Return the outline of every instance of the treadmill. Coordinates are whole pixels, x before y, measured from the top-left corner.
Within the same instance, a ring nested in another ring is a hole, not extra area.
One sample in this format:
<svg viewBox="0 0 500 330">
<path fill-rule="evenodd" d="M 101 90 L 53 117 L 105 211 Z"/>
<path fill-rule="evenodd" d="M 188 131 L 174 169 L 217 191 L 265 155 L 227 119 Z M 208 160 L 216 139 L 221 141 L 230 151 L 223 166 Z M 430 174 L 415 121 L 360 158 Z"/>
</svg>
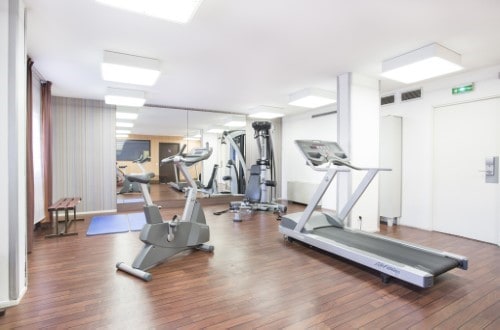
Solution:
<svg viewBox="0 0 500 330">
<path fill-rule="evenodd" d="M 380 272 L 382 281 L 386 283 L 393 277 L 423 288 L 427 288 L 433 285 L 435 277 L 454 268 L 468 269 L 468 261 L 466 257 L 413 244 L 399 240 L 379 235 L 346 228 L 344 222 L 354 206 L 379 171 L 386 171 L 391 169 L 375 168 L 363 168 L 352 165 L 347 156 L 336 142 L 313 140 L 296 140 L 296 144 L 305 158 L 307 163 L 313 170 L 327 172 L 311 199 L 304 212 L 283 215 L 279 228 L 280 233 L 290 241 L 296 240 L 317 248 L 356 262 Z M 337 174 L 341 172 L 348 172 L 354 170 L 367 172 L 341 211 L 333 215 L 314 210 Z"/>
<path fill-rule="evenodd" d="M 181 192 L 185 192 L 190 186 L 189 181 L 179 181 L 179 169 L 174 165 L 175 182 L 168 182 L 167 184 L 171 187 Z M 193 156 L 193 150 L 186 154 L 183 152 L 186 148 L 186 144 L 184 144 L 178 153 L 173 156 L 186 157 L 191 157 L 198 156 L 195 153 L 204 148 L 200 148 L 194 149 L 194 156 Z M 198 162 L 192 162 L 188 160 L 185 164 L 188 167 L 190 167 Z M 202 187 L 200 181 L 196 179 L 195 182 L 198 188 L 201 189 Z M 162 159 L 161 165 L 165 164 Z M 169 157 L 165 158 L 166 159 Z"/>
</svg>

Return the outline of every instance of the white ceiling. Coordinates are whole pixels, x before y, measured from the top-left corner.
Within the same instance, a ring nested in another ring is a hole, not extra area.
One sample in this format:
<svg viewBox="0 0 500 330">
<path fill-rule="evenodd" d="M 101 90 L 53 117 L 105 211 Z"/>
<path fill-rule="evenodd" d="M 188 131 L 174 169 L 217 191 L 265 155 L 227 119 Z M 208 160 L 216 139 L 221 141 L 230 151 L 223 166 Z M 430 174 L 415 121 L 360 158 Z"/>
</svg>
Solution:
<svg viewBox="0 0 500 330">
<path fill-rule="evenodd" d="M 25 0 L 28 10 L 28 53 L 34 60 L 36 69 L 53 84 L 53 95 L 94 99 L 103 99 L 106 87 L 131 87 L 102 81 L 100 73 L 100 65 L 104 50 L 160 59 L 162 63 L 162 74 L 155 86 L 146 88 L 135 86 L 131 88 L 147 90 L 147 104 L 234 112 L 247 114 L 252 112 L 251 108 L 261 105 L 283 107 L 286 114 L 295 113 L 304 109 L 287 106 L 288 94 L 307 87 L 335 89 L 337 75 L 344 72 L 353 72 L 380 79 L 381 61 L 434 42 L 439 43 L 461 54 L 465 71 L 500 64 L 500 0 L 378 0 L 204 0 L 190 24 L 182 25 L 104 6 L 92 0 Z M 401 85 L 383 79 L 381 85 L 383 91 L 401 87 Z"/>
</svg>

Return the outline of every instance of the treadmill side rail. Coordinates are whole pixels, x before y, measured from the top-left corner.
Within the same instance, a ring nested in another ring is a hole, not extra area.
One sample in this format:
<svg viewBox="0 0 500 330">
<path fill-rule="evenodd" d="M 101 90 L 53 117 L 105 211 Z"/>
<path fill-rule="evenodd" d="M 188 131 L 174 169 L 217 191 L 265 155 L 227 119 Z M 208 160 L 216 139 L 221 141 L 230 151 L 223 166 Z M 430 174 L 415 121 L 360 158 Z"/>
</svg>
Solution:
<svg viewBox="0 0 500 330">
<path fill-rule="evenodd" d="M 378 234 L 345 228 L 343 229 L 348 231 L 355 232 L 360 235 L 363 235 L 371 237 L 375 237 L 378 239 L 394 242 L 402 245 L 410 247 L 414 249 L 419 250 L 426 252 L 434 253 L 434 254 L 453 259 L 457 261 L 460 266 L 456 267 L 461 269 L 466 270 L 468 269 L 468 259 L 467 257 L 445 251 L 439 250 L 409 242 L 390 237 L 385 236 Z"/>
</svg>

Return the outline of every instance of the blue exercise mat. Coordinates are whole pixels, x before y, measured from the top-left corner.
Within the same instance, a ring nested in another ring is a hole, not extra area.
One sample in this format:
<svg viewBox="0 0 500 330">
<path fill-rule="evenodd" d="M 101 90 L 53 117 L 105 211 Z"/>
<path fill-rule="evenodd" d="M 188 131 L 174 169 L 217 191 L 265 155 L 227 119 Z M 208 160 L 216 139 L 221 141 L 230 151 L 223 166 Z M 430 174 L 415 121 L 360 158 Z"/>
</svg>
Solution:
<svg viewBox="0 0 500 330">
<path fill-rule="evenodd" d="M 87 233 L 88 236 L 95 235 L 128 232 L 129 230 L 129 225 L 128 218 L 127 214 L 116 214 L 116 215 L 95 216 L 91 220 Z"/>
<path fill-rule="evenodd" d="M 132 231 L 140 231 L 146 223 L 146 219 L 144 213 L 131 213 L 129 214 L 128 215 L 128 219 L 131 232 Z"/>
</svg>

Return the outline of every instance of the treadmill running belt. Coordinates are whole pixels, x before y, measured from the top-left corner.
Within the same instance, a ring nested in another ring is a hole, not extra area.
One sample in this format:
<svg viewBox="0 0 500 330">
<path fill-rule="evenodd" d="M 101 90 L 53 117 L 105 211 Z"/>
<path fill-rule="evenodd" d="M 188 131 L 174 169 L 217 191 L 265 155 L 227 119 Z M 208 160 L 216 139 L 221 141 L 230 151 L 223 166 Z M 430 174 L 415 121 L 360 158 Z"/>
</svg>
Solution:
<svg viewBox="0 0 500 330">
<path fill-rule="evenodd" d="M 310 233 L 335 241 L 339 243 L 383 257 L 430 273 L 435 276 L 439 275 L 458 266 L 458 261 L 451 258 L 444 257 L 430 252 L 420 250 L 394 242 L 364 235 L 334 227 L 322 227 L 313 230 Z"/>
</svg>

